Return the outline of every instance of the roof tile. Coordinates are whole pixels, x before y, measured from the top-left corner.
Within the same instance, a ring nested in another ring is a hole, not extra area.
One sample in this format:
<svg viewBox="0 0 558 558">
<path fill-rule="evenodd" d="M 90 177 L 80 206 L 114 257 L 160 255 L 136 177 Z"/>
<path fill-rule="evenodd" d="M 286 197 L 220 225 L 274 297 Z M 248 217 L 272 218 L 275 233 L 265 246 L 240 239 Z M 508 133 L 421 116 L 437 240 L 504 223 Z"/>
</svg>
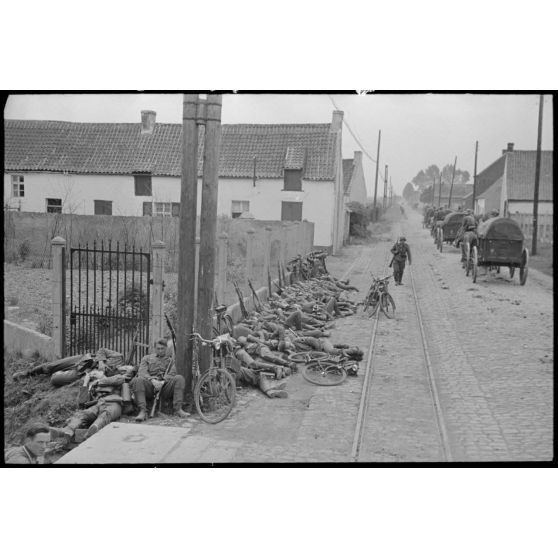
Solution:
<svg viewBox="0 0 558 558">
<path fill-rule="evenodd" d="M 182 159 L 182 124 L 156 123 L 152 134 L 141 134 L 141 123 L 80 123 L 56 121 L 22 120 L 5 120 L 5 171 L 63 171 L 88 174 L 131 174 L 135 172 L 148 172 L 160 176 L 180 176 Z M 282 176 L 285 165 L 304 165 L 303 178 L 307 180 L 333 180 L 336 134 L 331 134 L 329 124 L 222 124 L 222 134 L 219 176 L 224 177 L 252 177 L 256 158 L 256 175 L 261 178 L 277 178 Z M 202 174 L 203 160 L 203 128 L 200 128 L 198 156 L 198 174 Z"/>
</svg>

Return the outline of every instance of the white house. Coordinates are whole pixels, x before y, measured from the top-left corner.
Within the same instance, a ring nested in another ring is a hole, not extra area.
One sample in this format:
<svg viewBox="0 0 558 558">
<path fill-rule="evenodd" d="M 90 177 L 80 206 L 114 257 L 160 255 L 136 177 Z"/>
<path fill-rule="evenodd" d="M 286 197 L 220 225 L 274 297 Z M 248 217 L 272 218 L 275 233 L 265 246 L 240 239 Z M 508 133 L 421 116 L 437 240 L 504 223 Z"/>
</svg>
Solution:
<svg viewBox="0 0 558 558">
<path fill-rule="evenodd" d="M 346 205 L 351 202 L 358 202 L 363 205 L 367 205 L 367 197 L 366 184 L 364 176 L 364 171 L 362 163 L 362 151 L 354 151 L 354 159 L 343 159 L 343 180 L 345 208 L 344 231 L 344 242 L 348 241 L 350 228 L 350 211 Z"/>
<path fill-rule="evenodd" d="M 524 215 L 532 214 L 533 209 L 536 157 L 536 150 L 514 150 L 514 143 L 508 143 L 507 148 L 502 151 L 502 155 L 478 175 L 475 196 L 475 213 L 486 213 L 492 210 L 498 210 L 501 215 L 514 215 L 518 213 Z M 553 151 L 542 151 L 539 191 L 538 215 L 553 215 Z M 471 193 L 468 197 L 473 198 Z"/>
<path fill-rule="evenodd" d="M 5 120 L 4 208 L 35 212 L 64 212 L 82 214 L 145 215 L 154 214 L 177 216 L 179 212 L 182 153 L 182 125 L 155 123 L 155 111 L 142 111 L 142 123 L 85 123 L 27 120 Z M 342 244 L 345 219 L 342 154 L 342 111 L 334 111 L 331 124 L 223 124 L 219 171 L 218 213 L 236 218 L 245 212 L 260 220 L 310 221 L 315 224 L 314 245 L 335 252 Z M 201 203 L 201 180 L 203 160 L 203 129 L 200 129 L 198 168 L 199 181 L 198 210 Z"/>
</svg>

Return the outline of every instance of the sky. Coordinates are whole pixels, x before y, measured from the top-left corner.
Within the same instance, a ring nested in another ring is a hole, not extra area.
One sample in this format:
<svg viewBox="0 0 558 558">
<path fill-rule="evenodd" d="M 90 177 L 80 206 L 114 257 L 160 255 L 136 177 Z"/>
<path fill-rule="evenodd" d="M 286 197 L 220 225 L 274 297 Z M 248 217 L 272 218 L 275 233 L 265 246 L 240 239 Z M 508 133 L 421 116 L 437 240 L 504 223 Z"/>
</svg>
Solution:
<svg viewBox="0 0 558 558">
<path fill-rule="evenodd" d="M 495 94 L 335 94 L 321 93 L 317 94 L 223 94 L 222 123 L 329 123 L 336 107 L 344 112 L 343 158 L 352 158 L 355 150 L 363 151 L 363 163 L 368 194 L 372 196 L 374 191 L 378 134 L 381 129 L 380 156 L 380 176 L 378 182 L 378 197 L 383 191 L 383 177 L 386 165 L 396 194 L 401 194 L 404 187 L 418 172 L 431 164 L 437 164 L 440 168 L 457 158 L 457 168 L 470 171 L 472 181 L 474 166 L 475 141 L 479 142 L 477 173 L 499 157 L 509 142 L 514 142 L 515 149 L 536 150 L 539 94 Z M 4 117 L 11 119 L 32 119 L 92 122 L 139 122 L 141 109 L 156 110 L 158 122 L 182 123 L 182 95 L 174 93 L 164 94 L 139 94 L 53 94 L 9 95 L 4 110 Z M 550 96 L 545 96 L 543 122 L 542 149 L 553 149 L 552 100 Z"/>
</svg>

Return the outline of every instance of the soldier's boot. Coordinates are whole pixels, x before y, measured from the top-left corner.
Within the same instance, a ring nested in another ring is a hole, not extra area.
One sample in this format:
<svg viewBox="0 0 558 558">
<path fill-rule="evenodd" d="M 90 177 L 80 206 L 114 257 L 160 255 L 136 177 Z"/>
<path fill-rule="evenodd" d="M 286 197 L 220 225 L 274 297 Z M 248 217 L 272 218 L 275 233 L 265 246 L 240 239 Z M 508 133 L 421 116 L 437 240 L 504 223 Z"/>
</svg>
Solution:
<svg viewBox="0 0 558 558">
<path fill-rule="evenodd" d="M 76 430 L 82 426 L 81 419 L 72 417 L 67 421 L 66 425 L 62 428 L 49 427 L 50 437 L 52 441 L 58 440 L 62 441 L 63 447 L 69 444 L 73 438 Z"/>
<path fill-rule="evenodd" d="M 142 408 L 141 407 L 140 411 L 134 420 L 137 422 L 141 422 L 145 421 L 147 417 L 147 413 L 146 409 Z"/>
<path fill-rule="evenodd" d="M 112 421 L 110 414 L 106 412 L 102 412 L 97 418 L 90 427 L 89 427 L 85 436 L 85 440 L 97 433 L 101 429 L 107 425 Z"/>
<path fill-rule="evenodd" d="M 288 398 L 288 393 L 284 389 L 286 385 L 286 382 L 279 383 L 269 379 L 265 374 L 260 374 L 259 383 L 259 387 L 262 392 L 271 398 Z"/>
</svg>

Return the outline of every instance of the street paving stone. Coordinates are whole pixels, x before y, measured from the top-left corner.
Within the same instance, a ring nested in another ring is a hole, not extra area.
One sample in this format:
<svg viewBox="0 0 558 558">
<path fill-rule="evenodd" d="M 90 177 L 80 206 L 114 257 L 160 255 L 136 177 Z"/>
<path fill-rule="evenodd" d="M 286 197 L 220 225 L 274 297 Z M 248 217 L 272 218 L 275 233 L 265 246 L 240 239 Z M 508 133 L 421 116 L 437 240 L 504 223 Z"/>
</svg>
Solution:
<svg viewBox="0 0 558 558">
<path fill-rule="evenodd" d="M 395 221 L 390 232 L 379 234 L 370 244 L 351 245 L 327 260 L 328 269 L 336 277 L 347 276 L 360 290 L 353 299 L 363 300 L 371 275 L 388 274 L 389 249 L 401 231 L 405 231 L 413 253 L 413 267 L 407 266 L 401 287 L 389 283 L 397 308 L 394 320 L 380 315 L 370 377 L 370 400 L 364 416 L 364 433 L 356 459 L 365 462 L 439 462 L 444 460 L 427 376 L 411 282 L 413 275 L 452 460 L 462 462 L 552 460 L 553 420 L 553 339 L 552 280 L 530 269 L 527 285 L 520 287 L 517 277 L 510 281 L 506 269 L 498 276 L 480 274 L 476 285 L 461 270 L 459 250 L 445 245 L 442 255 L 436 249 L 428 231 L 421 227 L 419 215 L 410 211 L 408 221 Z M 359 346 L 364 352 L 358 377 L 350 377 L 340 386 L 322 387 L 307 383 L 299 372 L 288 379 L 289 399 L 269 399 L 257 390 L 243 388 L 238 390 L 238 403 L 228 419 L 216 425 L 205 424 L 194 415 L 183 422 L 182 429 L 148 425 L 131 425 L 138 433 L 145 429 L 166 430 L 163 440 L 175 435 L 174 444 L 169 439 L 155 456 L 153 449 L 136 444 L 135 456 L 126 448 L 126 462 L 191 463 L 352 463 L 353 444 L 374 321 L 359 313 L 337 321 L 330 340 Z M 118 460 L 120 448 L 111 425 L 66 455 L 63 462 L 99 463 L 109 455 Z M 88 445 L 103 448 L 103 452 L 88 451 Z"/>
</svg>

